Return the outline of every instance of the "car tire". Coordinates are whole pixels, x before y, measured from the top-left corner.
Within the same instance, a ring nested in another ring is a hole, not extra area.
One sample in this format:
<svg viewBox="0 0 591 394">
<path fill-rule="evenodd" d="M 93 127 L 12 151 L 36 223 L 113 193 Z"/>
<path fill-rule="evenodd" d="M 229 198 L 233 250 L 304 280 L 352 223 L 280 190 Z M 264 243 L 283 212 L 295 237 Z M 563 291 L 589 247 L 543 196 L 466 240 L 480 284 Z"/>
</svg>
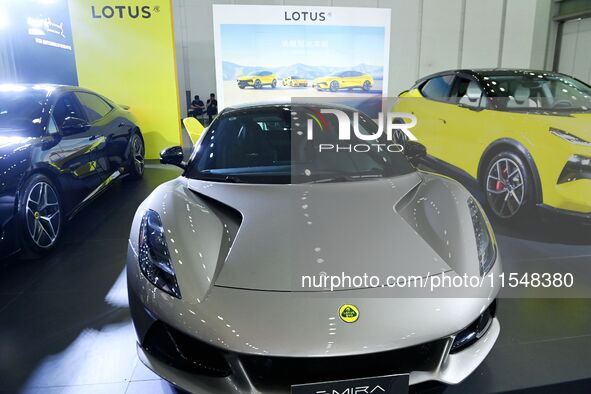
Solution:
<svg viewBox="0 0 591 394">
<path fill-rule="evenodd" d="M 487 166 L 483 181 L 484 190 L 488 206 L 494 215 L 498 218 L 504 220 L 510 220 L 522 217 L 528 214 L 531 210 L 534 204 L 533 193 L 533 185 L 531 171 L 523 159 L 518 155 L 509 151 L 504 151 L 494 156 L 489 162 Z"/>
<path fill-rule="evenodd" d="M 18 216 L 18 226 L 22 250 L 25 257 L 36 258 L 53 250 L 60 240 L 64 219 L 61 196 L 57 187 L 47 176 L 40 174 L 34 174 L 25 181 L 19 193 Z"/>
<path fill-rule="evenodd" d="M 330 90 L 331 92 L 335 92 L 339 90 L 340 87 L 338 81 L 334 80 L 330 82 Z"/>
<path fill-rule="evenodd" d="M 262 84 L 260 80 L 258 78 L 256 81 L 255 79 L 254 88 L 256 89 L 260 89 L 262 88 Z"/>
<path fill-rule="evenodd" d="M 278 82 L 274 79 L 271 84 L 272 89 L 273 88 L 276 88 L 277 83 Z"/>
<path fill-rule="evenodd" d="M 132 134 L 129 144 L 130 144 L 130 161 L 128 171 L 128 176 L 124 179 L 133 181 L 141 179 L 143 177 L 145 168 L 145 145 L 144 141 L 142 137 L 138 131 Z"/>
<path fill-rule="evenodd" d="M 367 80 L 365 81 L 364 82 L 362 87 L 363 91 L 369 91 L 371 88 L 371 82 Z"/>
<path fill-rule="evenodd" d="M 240 89 L 244 89 L 245 87 L 245 85 L 243 84 L 238 84 L 238 86 Z"/>
</svg>

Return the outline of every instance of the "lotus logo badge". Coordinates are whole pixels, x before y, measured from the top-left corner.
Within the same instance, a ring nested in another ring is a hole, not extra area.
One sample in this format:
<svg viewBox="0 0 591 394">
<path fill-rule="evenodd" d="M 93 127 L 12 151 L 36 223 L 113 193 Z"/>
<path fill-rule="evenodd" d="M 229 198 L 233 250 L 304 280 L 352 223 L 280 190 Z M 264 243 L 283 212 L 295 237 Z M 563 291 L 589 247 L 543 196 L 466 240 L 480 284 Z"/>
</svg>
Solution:
<svg viewBox="0 0 591 394">
<path fill-rule="evenodd" d="M 347 323 L 353 323 L 357 321 L 359 317 L 359 311 L 357 307 L 353 305 L 349 304 L 344 304 L 346 305 L 341 306 L 339 310 L 339 315 L 341 319 L 342 320 Z"/>
</svg>

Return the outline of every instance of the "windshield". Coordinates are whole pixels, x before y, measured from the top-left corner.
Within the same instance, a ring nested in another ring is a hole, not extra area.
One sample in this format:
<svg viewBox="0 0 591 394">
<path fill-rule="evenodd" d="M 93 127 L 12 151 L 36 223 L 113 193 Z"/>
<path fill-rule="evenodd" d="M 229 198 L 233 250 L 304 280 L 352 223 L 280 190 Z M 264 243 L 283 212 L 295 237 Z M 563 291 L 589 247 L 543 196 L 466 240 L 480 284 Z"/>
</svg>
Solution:
<svg viewBox="0 0 591 394">
<path fill-rule="evenodd" d="M 316 131 L 312 140 L 306 139 L 306 133 L 299 130 L 292 133 L 292 108 L 284 106 L 251 109 L 224 114 L 215 121 L 205 135 L 197 151 L 193 155 L 185 175 L 195 179 L 231 182 L 258 183 L 282 183 L 335 182 L 362 180 L 370 178 L 392 177 L 409 173 L 415 170 L 402 153 L 372 149 L 366 152 L 343 149 L 320 149 L 320 147 L 336 146 L 343 143 L 338 139 L 338 122 L 335 116 L 325 115 L 326 125 L 322 131 Z M 374 134 L 378 131 L 376 123 L 360 113 L 359 129 L 362 134 Z M 293 112 L 295 118 L 304 119 L 306 113 L 319 112 L 318 108 L 302 108 Z M 345 142 L 352 145 L 369 142 L 357 139 L 352 131 L 352 139 Z M 296 119 L 293 124 L 297 127 L 307 123 Z M 370 142 L 374 144 L 387 142 L 378 140 Z"/>
<path fill-rule="evenodd" d="M 261 76 L 265 73 L 262 71 L 255 71 L 248 74 L 250 76 Z"/>
<path fill-rule="evenodd" d="M 336 77 L 345 77 L 347 73 L 347 72 L 344 71 L 342 72 L 333 73 L 331 76 Z"/>
<path fill-rule="evenodd" d="M 43 90 L 27 90 L 23 91 L 12 90 L 8 91 L 0 91 L 0 134 L 5 133 L 13 133 L 16 131 L 22 132 L 30 136 L 35 136 L 40 135 L 42 128 L 42 116 L 47 92 Z"/>
<path fill-rule="evenodd" d="M 493 75 L 484 77 L 484 85 L 497 108 L 501 110 L 514 111 L 586 112 L 591 110 L 591 87 L 575 79 L 560 75 L 546 75 L 531 72 L 527 74 L 515 75 Z"/>
</svg>

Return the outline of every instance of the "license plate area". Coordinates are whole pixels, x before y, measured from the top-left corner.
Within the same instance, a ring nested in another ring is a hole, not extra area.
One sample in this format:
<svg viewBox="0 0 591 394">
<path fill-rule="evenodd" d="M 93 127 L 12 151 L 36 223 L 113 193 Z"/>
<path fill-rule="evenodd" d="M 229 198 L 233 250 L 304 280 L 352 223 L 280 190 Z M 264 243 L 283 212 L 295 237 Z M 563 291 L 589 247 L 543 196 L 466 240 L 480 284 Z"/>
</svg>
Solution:
<svg viewBox="0 0 591 394">
<path fill-rule="evenodd" d="M 397 374 L 384 376 L 344 380 L 304 384 L 291 385 L 291 394 L 407 394 L 409 385 L 409 374 Z"/>
</svg>

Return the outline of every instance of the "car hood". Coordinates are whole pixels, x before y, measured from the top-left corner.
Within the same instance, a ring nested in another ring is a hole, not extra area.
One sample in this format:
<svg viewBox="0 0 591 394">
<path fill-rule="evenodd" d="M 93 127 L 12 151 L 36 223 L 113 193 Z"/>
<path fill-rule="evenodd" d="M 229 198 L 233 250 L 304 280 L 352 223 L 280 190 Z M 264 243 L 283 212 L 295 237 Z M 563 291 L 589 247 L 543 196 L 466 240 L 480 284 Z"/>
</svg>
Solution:
<svg viewBox="0 0 591 394">
<path fill-rule="evenodd" d="M 512 113 L 506 112 L 502 114 L 506 117 L 507 121 L 510 122 L 513 128 L 520 128 L 524 130 L 532 130 L 538 133 L 549 133 L 550 128 L 558 129 L 574 135 L 587 141 L 591 141 L 591 129 L 589 125 L 591 122 L 591 112 L 579 113 L 541 113 L 537 112 L 519 113 Z"/>
<path fill-rule="evenodd" d="M 591 111 L 586 113 L 575 113 L 568 117 L 558 117 L 554 118 L 550 124 L 551 127 L 557 128 L 572 134 L 587 141 L 591 142 L 591 127 L 588 126 L 591 124 Z"/>
<path fill-rule="evenodd" d="M 318 275 L 322 272 L 331 275 L 362 275 L 366 272 L 384 277 L 391 274 L 404 275 L 422 275 L 449 270 L 449 268 L 399 214 L 395 212 L 394 205 L 410 190 L 421 181 L 417 174 L 411 174 L 395 180 L 399 187 L 393 189 L 391 182 L 385 180 L 311 185 L 276 185 L 216 184 L 212 187 L 199 181 L 190 181 L 189 189 L 234 209 L 240 213 L 242 220 L 215 283 L 220 286 L 259 290 L 296 291 L 301 290 L 301 275 Z"/>
<path fill-rule="evenodd" d="M 452 270 L 459 275 L 479 275 L 474 233 L 466 201 L 470 194 L 455 181 L 428 173 L 413 173 L 396 178 L 347 183 L 300 185 L 254 185 L 205 182 L 180 178 L 159 186 L 138 210 L 131 232 L 130 249 L 137 251 L 137 235 L 142 213 L 147 209 L 156 210 L 161 216 L 182 296 L 181 301 L 155 291 L 143 278 L 137 267 L 137 252 L 131 252 L 128 268 L 132 288 L 139 292 L 146 307 L 169 324 L 201 339 L 242 353 L 261 353 L 283 356 L 317 356 L 375 352 L 413 345 L 442 337 L 458 331 L 473 321 L 496 296 L 498 289 L 484 286 L 471 295 L 440 296 L 426 289 L 417 289 L 422 294 L 399 297 L 395 289 L 355 289 L 331 292 L 303 291 L 292 279 L 301 273 L 300 264 L 314 272 L 345 272 L 350 275 L 362 272 L 393 275 L 417 273 L 421 275 Z M 360 319 L 354 324 L 343 323 L 338 317 L 339 306 L 352 303 L 360 309 Z M 501 271 L 500 257 L 492 270 L 497 274 Z"/>
<path fill-rule="evenodd" d="M 146 209 L 154 209 L 161 215 L 170 249 L 174 249 L 173 264 L 181 289 L 190 290 L 196 298 L 204 298 L 212 286 L 271 291 L 322 291 L 326 288 L 307 289 L 301 286 L 302 275 L 361 275 L 365 273 L 382 277 L 390 275 L 428 276 L 451 270 L 478 275 L 476 244 L 467 203 L 468 192 L 456 182 L 436 175 L 413 173 L 399 177 L 367 181 L 321 184 L 279 185 L 236 184 L 180 179 L 160 186 L 138 210 L 138 216 Z M 136 215 L 135 226 L 142 220 Z M 133 236 L 131 240 L 137 246 Z"/>
</svg>

